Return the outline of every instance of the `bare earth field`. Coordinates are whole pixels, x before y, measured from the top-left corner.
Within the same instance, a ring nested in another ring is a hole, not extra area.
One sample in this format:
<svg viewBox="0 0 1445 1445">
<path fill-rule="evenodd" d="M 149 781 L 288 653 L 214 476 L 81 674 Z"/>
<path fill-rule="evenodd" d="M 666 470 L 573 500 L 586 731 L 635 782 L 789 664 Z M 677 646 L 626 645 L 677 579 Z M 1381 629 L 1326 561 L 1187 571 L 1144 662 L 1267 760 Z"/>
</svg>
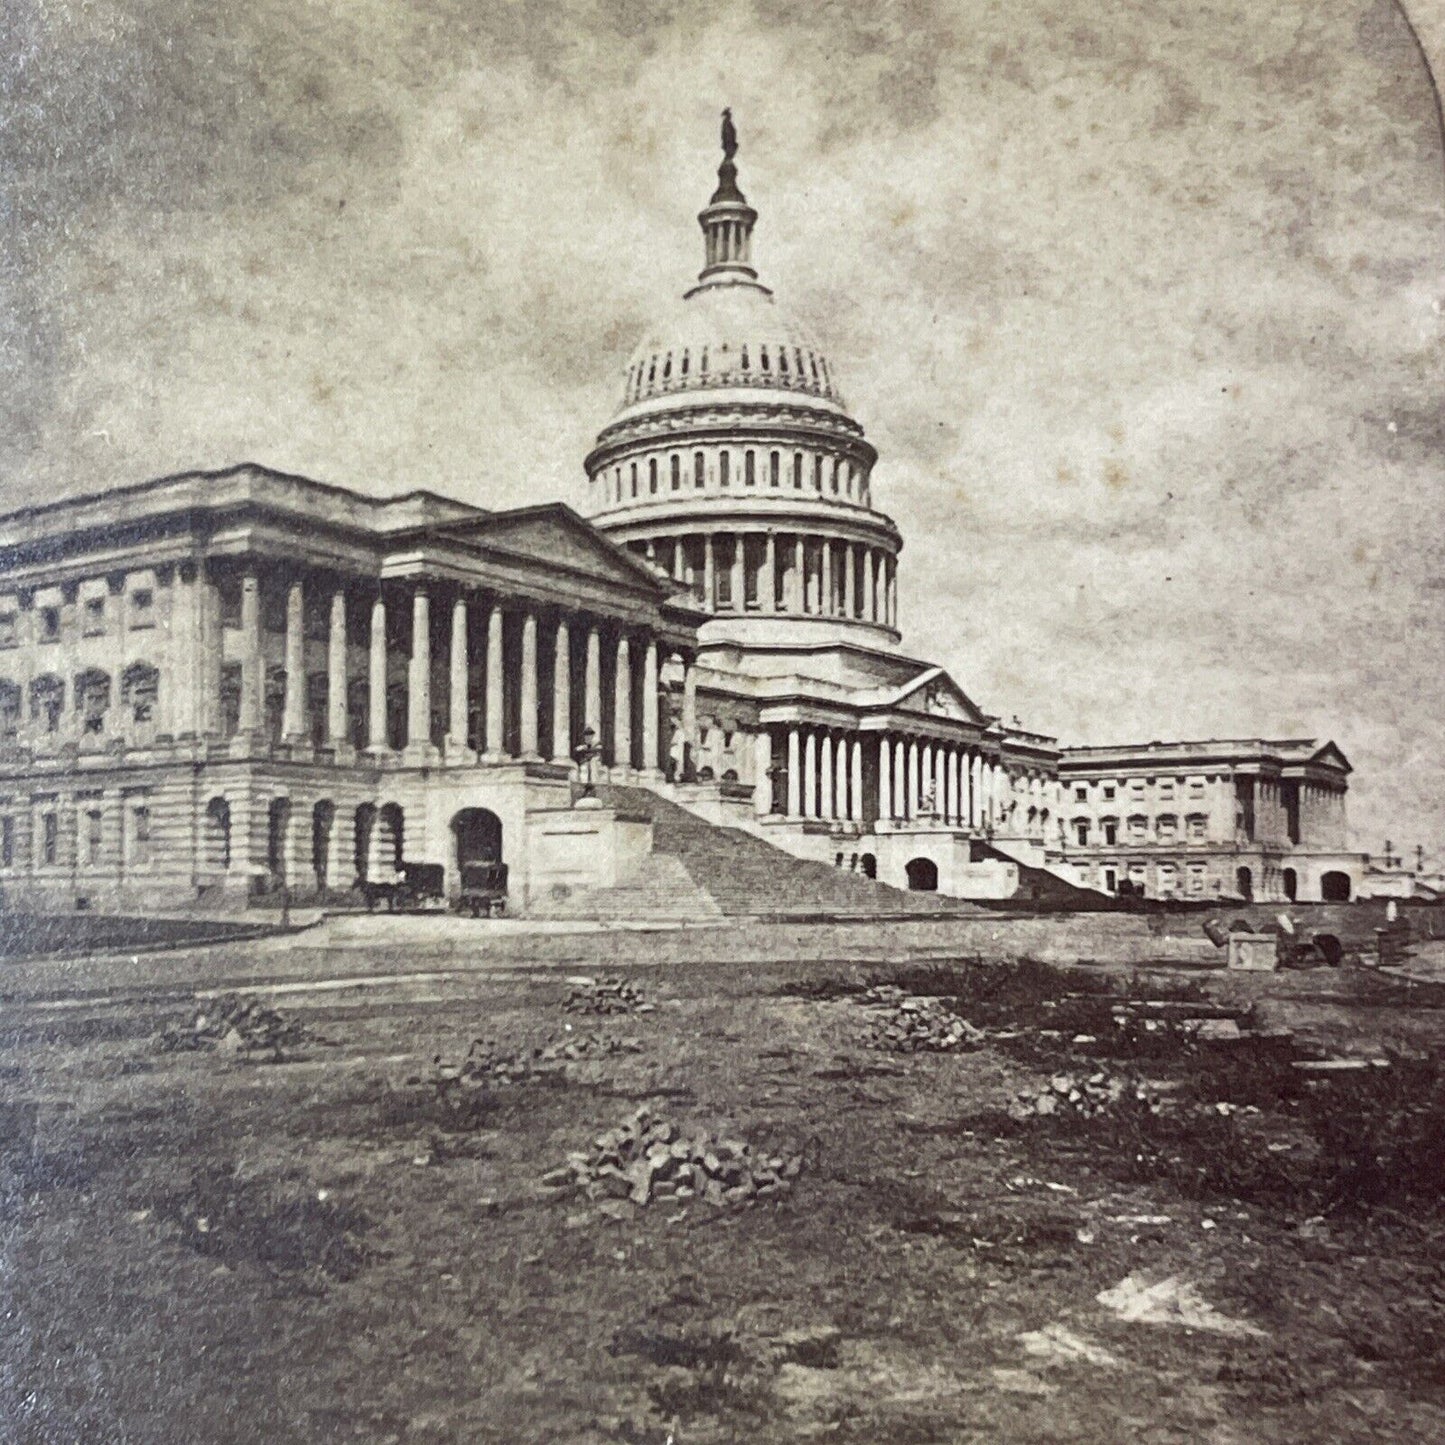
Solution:
<svg viewBox="0 0 1445 1445">
<path fill-rule="evenodd" d="M 293 937 L 102 960 L 6 964 L 0 1006 L 0 1267 L 6 1323 L 0 1354 L 0 1439 L 19 1442 L 572 1442 L 1347 1441 L 1445 1440 L 1445 1219 L 1441 1212 L 1442 1089 L 1426 1055 L 1440 1042 L 1445 996 L 1355 967 L 1259 977 L 1207 973 L 1195 923 L 1164 939 L 1134 919 L 1100 920 L 1097 948 L 1080 946 L 1081 921 L 780 927 L 613 934 L 460 929 L 445 919 L 340 921 Z M 544 1184 L 544 1177 L 642 1108 L 684 1134 L 748 1143 L 752 1157 L 800 1160 L 789 1186 L 726 1202 Z M 158 1049 L 158 1037 L 239 986 L 311 1034 L 268 1049 Z M 432 1058 L 458 1063 L 482 1036 L 496 1058 L 586 1039 L 636 1050 L 547 1062 L 508 1080 L 439 1081 Z M 984 1031 L 945 1053 L 876 1047 L 915 997 Z M 603 1016 L 563 1010 L 574 974 L 625 978 L 654 1008 Z M 1395 1058 L 1393 1068 L 1307 1073 L 1293 1064 L 1307 1053 Z M 1190 1016 L 1231 1020 L 1274 1039 L 1205 1042 Z M 1097 959 L 1083 968 L 1016 962 L 1052 954 Z"/>
</svg>

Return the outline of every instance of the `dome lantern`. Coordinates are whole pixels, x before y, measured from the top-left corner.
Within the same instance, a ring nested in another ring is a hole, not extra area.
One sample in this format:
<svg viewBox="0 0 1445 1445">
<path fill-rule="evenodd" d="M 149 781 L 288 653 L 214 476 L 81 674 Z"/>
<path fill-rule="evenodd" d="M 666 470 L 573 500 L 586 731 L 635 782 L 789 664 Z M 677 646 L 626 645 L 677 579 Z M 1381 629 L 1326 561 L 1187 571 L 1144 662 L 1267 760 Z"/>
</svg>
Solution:
<svg viewBox="0 0 1445 1445">
<path fill-rule="evenodd" d="M 729 109 L 723 109 L 721 139 L 724 157 L 718 171 L 718 185 L 708 204 L 699 214 L 698 219 L 705 238 L 705 266 L 699 274 L 697 290 L 721 284 L 747 284 L 765 292 L 751 263 L 751 235 L 758 213 L 749 206 L 737 183 L 737 169 L 734 158 L 739 144 Z"/>
</svg>

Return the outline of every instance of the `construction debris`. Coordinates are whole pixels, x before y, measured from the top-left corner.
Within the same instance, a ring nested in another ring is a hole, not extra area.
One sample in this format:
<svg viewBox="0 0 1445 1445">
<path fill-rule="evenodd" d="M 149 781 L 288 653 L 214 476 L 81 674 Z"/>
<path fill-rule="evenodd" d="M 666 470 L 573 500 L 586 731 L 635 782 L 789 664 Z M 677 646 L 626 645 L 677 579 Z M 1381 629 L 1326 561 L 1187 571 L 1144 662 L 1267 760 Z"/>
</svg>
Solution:
<svg viewBox="0 0 1445 1445">
<path fill-rule="evenodd" d="M 268 1051 L 279 1060 L 285 1049 L 321 1041 L 304 1025 L 254 998 L 228 992 L 206 1003 L 187 1024 L 168 1026 L 160 1035 L 157 1046 L 163 1052 L 215 1051 L 234 1054 Z"/>
<path fill-rule="evenodd" d="M 473 1039 L 465 1058 L 458 1063 L 447 1062 L 438 1054 L 434 1059 L 434 1074 L 428 1081 L 416 1076 L 407 1082 L 445 1088 L 449 1085 L 472 1088 L 506 1085 L 562 1075 L 569 1064 L 641 1053 L 644 1049 L 641 1041 L 634 1038 L 613 1038 L 595 1034 L 569 1034 L 528 1051 L 507 1051 L 490 1038 Z"/>
<path fill-rule="evenodd" d="M 1129 1275 L 1117 1285 L 1098 1294 L 1096 1300 L 1125 1322 L 1174 1325 L 1193 1330 L 1203 1330 L 1236 1338 L 1266 1338 L 1266 1332 L 1250 1323 L 1223 1315 L 1204 1299 L 1196 1285 L 1178 1276 L 1171 1276 L 1151 1284 L 1144 1275 L 1135 1273 Z"/>
<path fill-rule="evenodd" d="M 862 1006 L 879 1011 L 871 1024 L 869 1040 L 870 1047 L 896 1052 L 946 1052 L 980 1046 L 985 1040 L 985 1034 L 949 1009 L 940 998 L 911 995 L 895 985 L 877 985 L 867 990 L 859 999 Z"/>
<path fill-rule="evenodd" d="M 591 977 L 580 977 L 567 980 L 574 986 L 562 1005 L 567 1012 L 597 1015 L 642 1014 L 655 1012 L 655 1005 L 648 1001 L 642 990 L 632 983 L 616 977 L 597 978 Z"/>
<path fill-rule="evenodd" d="M 619 1126 L 596 1137 L 589 1151 L 568 1154 L 567 1162 L 543 1176 L 542 1185 L 559 1193 L 582 1192 L 590 1201 L 629 1200 L 637 1207 L 660 1201 L 670 1205 L 698 1201 L 716 1206 L 738 1206 L 788 1197 L 802 1168 L 802 1155 L 763 1155 L 741 1140 L 686 1133 L 643 1106 Z"/>
<path fill-rule="evenodd" d="M 1152 1114 L 1161 1112 L 1160 1104 L 1142 1084 L 1098 1071 L 1088 1076 L 1073 1074 L 1059 1074 L 1052 1077 L 1044 1088 L 1022 1090 L 1008 1110 L 1011 1118 L 1023 1120 L 1056 1115 L 1089 1118 L 1108 1112 L 1126 1102 L 1136 1104 Z"/>
</svg>

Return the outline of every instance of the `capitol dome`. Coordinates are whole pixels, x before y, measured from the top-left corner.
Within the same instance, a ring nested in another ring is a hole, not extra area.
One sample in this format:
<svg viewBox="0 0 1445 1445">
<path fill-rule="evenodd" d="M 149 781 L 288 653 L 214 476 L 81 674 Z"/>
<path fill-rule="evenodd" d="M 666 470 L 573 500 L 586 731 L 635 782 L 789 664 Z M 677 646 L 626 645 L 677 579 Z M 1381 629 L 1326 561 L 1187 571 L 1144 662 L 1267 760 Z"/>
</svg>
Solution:
<svg viewBox="0 0 1445 1445">
<path fill-rule="evenodd" d="M 586 459 L 589 513 L 597 527 L 692 590 L 702 608 L 717 619 L 704 630 L 709 639 L 780 644 L 848 639 L 873 645 L 896 643 L 896 561 L 902 542 L 895 523 L 873 505 L 871 479 L 876 453 L 842 399 L 832 364 L 807 329 L 777 302 L 752 265 L 751 240 L 757 216 L 737 185 L 736 136 L 726 122 L 718 186 L 698 218 L 705 241 L 704 265 L 694 285 L 659 315 L 627 365 L 619 408 Z"/>
</svg>

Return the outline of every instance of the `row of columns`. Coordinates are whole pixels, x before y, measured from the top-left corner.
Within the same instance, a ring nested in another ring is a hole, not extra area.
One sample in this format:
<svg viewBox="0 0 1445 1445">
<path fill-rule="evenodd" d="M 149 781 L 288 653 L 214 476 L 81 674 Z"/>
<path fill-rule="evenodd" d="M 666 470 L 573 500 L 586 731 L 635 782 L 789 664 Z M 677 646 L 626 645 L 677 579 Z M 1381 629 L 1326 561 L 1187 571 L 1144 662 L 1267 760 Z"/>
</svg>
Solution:
<svg viewBox="0 0 1445 1445">
<path fill-rule="evenodd" d="M 757 530 L 658 537 L 638 545 L 648 560 L 693 588 L 708 611 L 748 611 L 748 578 L 755 580 L 753 609 L 764 614 L 818 615 L 865 621 L 891 627 L 897 624 L 897 559 L 886 549 L 841 539 Z"/>
<path fill-rule="evenodd" d="M 594 620 L 575 618 L 585 629 L 580 718 L 573 718 L 572 621 L 563 615 L 551 622 L 552 684 L 546 704 L 550 717 L 550 760 L 566 763 L 586 727 L 600 743 L 610 730 L 612 745 L 602 760 L 610 766 L 660 768 L 660 648 L 655 636 L 612 635 Z M 481 705 L 483 756 L 493 761 L 505 755 L 506 676 L 503 663 L 504 618 L 509 612 L 520 616 L 517 668 L 517 757 L 542 759 L 539 639 L 542 619 L 536 609 L 485 605 L 485 646 Z M 431 593 L 418 587 L 410 598 L 412 644 L 407 666 L 406 749 L 413 754 L 432 749 Z M 468 723 L 472 713 L 471 630 L 476 616 L 467 595 L 452 597 L 449 636 L 447 754 L 471 753 Z M 282 741 L 297 745 L 308 738 L 304 636 L 305 595 L 301 580 L 292 580 L 287 589 L 284 642 L 285 686 L 282 708 Z M 259 733 L 263 724 L 264 682 L 259 577 L 247 573 L 241 585 L 242 666 L 239 729 L 242 734 Z M 337 747 L 349 742 L 346 591 L 338 588 L 331 593 L 327 645 L 327 743 Z M 378 593 L 371 605 L 368 660 L 368 712 L 364 746 L 369 750 L 388 750 L 388 600 Z M 684 736 L 695 737 L 696 711 L 693 669 L 684 657 Z M 611 648 L 612 696 L 603 698 L 603 648 Z M 639 698 L 634 710 L 634 666 L 640 666 Z M 640 712 L 640 733 L 634 738 L 634 711 Z"/>
</svg>

